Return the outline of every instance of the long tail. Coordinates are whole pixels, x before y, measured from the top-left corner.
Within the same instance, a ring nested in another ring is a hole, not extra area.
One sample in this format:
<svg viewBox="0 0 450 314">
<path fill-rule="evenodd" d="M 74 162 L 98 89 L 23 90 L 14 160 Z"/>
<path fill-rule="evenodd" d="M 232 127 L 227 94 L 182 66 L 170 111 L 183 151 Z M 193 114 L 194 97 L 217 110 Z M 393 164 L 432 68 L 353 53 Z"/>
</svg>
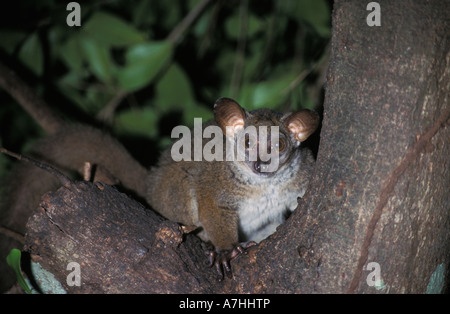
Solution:
<svg viewBox="0 0 450 314">
<path fill-rule="evenodd" d="M 83 167 L 87 161 L 96 167 L 95 173 L 101 176 L 96 180 L 111 184 L 119 184 L 128 191 L 145 200 L 146 190 L 145 182 L 149 172 L 137 162 L 120 143 L 111 136 L 97 129 L 84 125 L 72 125 L 65 123 L 63 119 L 59 118 L 39 96 L 9 69 L 0 63 L 0 86 L 4 88 L 37 122 L 49 135 L 36 142 L 28 154 L 33 158 L 48 164 L 68 176 L 82 172 Z M 0 197 L 0 292 L 6 291 L 14 282 L 14 274 L 4 261 L 9 251 L 13 248 L 20 248 L 24 245 L 21 240 L 26 231 L 26 223 L 32 211 L 37 208 L 42 195 L 47 192 L 55 189 L 62 184 L 54 175 L 29 163 L 22 163 L 17 165 L 13 171 L 0 182 L 2 189 Z M 116 181 L 111 183 L 105 180 L 111 180 Z"/>
</svg>

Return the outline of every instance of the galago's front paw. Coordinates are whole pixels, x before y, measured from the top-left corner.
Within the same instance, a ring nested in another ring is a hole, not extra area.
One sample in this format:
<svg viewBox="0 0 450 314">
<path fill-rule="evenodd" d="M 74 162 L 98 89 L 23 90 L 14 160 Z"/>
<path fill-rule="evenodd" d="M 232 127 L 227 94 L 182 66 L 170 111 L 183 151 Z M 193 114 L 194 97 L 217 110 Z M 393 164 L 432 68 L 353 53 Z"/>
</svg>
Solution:
<svg viewBox="0 0 450 314">
<path fill-rule="evenodd" d="M 232 272 L 230 262 L 233 259 L 242 254 L 247 254 L 247 251 L 249 248 L 257 245 L 257 243 L 253 241 L 243 242 L 235 246 L 232 250 L 228 250 L 217 252 L 213 249 L 207 250 L 206 252 L 209 257 L 209 261 L 208 266 L 211 267 L 214 265 L 219 276 L 219 281 L 222 281 L 224 277 L 224 273 L 226 273 L 228 278 L 232 278 Z"/>
</svg>

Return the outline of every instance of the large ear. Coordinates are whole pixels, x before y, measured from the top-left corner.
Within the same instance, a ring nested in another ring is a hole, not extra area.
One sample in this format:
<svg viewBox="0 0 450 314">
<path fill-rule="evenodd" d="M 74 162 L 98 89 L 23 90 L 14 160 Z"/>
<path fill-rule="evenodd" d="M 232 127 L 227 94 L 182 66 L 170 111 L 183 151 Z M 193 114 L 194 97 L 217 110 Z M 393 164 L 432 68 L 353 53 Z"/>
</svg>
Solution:
<svg viewBox="0 0 450 314">
<path fill-rule="evenodd" d="M 305 140 L 315 131 L 319 124 L 319 115 L 314 111 L 308 109 L 304 109 L 290 114 L 285 118 L 285 124 L 290 133 L 292 133 L 294 137 L 297 141 L 301 142 Z"/>
<path fill-rule="evenodd" d="M 215 120 L 222 130 L 227 136 L 234 136 L 239 129 L 244 128 L 245 118 L 245 111 L 237 102 L 232 99 L 228 98 L 221 98 L 216 101 L 214 108 L 214 116 Z"/>
</svg>

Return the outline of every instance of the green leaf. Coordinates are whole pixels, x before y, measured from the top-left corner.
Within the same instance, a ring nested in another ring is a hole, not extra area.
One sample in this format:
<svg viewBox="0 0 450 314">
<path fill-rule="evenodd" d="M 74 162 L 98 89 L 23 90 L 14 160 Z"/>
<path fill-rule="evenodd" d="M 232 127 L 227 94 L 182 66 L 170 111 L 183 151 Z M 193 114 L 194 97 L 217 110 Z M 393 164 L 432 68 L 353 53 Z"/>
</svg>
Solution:
<svg viewBox="0 0 450 314">
<path fill-rule="evenodd" d="M 208 27 L 209 21 L 211 18 L 211 12 L 206 11 L 205 13 L 200 16 L 198 20 L 195 24 L 193 28 L 193 32 L 195 35 L 196 36 L 200 38 L 206 34 L 208 30 Z"/>
<path fill-rule="evenodd" d="M 264 24 L 259 18 L 252 14 L 249 15 L 247 30 L 247 34 L 248 38 L 250 38 L 257 34 L 259 31 L 263 29 Z"/>
<path fill-rule="evenodd" d="M 135 91 L 149 84 L 155 77 L 162 68 L 171 58 L 173 49 L 173 45 L 171 42 L 153 42 L 140 44 L 130 47 L 126 54 L 126 65 L 118 71 L 117 76 L 120 86 L 127 91 Z"/>
<path fill-rule="evenodd" d="M 131 25 L 119 18 L 111 14 L 103 12 L 96 12 L 84 26 L 83 30 L 93 38 L 107 45 L 122 47 L 136 44 L 144 42 L 146 39 L 144 35 Z"/>
<path fill-rule="evenodd" d="M 295 0 L 291 0 L 291 3 L 286 6 L 286 13 L 294 18 L 298 18 L 308 23 L 313 26 L 317 33 L 324 37 L 328 37 L 331 35 L 330 30 L 330 10 L 325 0 L 300 0 L 302 1 Z"/>
<path fill-rule="evenodd" d="M 59 49 L 59 53 L 61 58 L 69 68 L 75 71 L 81 70 L 83 65 L 83 59 L 82 52 L 80 44 L 80 40 L 78 36 L 73 36 L 62 45 Z"/>
<path fill-rule="evenodd" d="M 239 38 L 242 25 L 241 24 L 241 19 L 239 14 L 235 14 L 226 20 L 225 27 L 226 32 L 229 38 L 236 40 Z M 251 38 L 259 32 L 263 28 L 263 24 L 259 18 L 252 14 L 249 14 L 245 22 L 247 23 L 246 28 L 246 37 Z"/>
<path fill-rule="evenodd" d="M 239 14 L 234 14 L 225 21 L 225 27 L 226 33 L 229 38 L 237 40 L 239 38 L 240 26 L 240 21 Z"/>
<path fill-rule="evenodd" d="M 193 127 L 194 123 L 194 118 L 202 118 L 202 122 L 210 121 L 213 117 L 213 107 L 212 105 L 210 109 L 205 106 L 203 106 L 195 104 L 191 104 L 188 109 L 185 110 L 183 116 L 184 124 L 189 127 Z"/>
<path fill-rule="evenodd" d="M 194 118 L 203 118 L 204 123 L 205 122 L 213 117 L 213 108 L 212 103 L 210 108 L 203 106 L 197 104 L 191 82 L 185 72 L 178 64 L 174 63 L 169 68 L 165 74 L 161 79 L 156 86 L 157 98 L 155 102 L 163 112 L 174 109 L 183 109 L 183 123 L 189 127 L 193 126 Z"/>
<path fill-rule="evenodd" d="M 159 117 L 154 109 L 150 107 L 145 107 L 141 109 L 132 109 L 121 111 L 117 116 L 115 122 L 118 132 L 125 134 L 140 135 L 146 137 L 156 137 L 158 133 L 158 129 L 157 129 Z"/>
<path fill-rule="evenodd" d="M 271 109 L 275 109 L 286 100 L 289 95 L 287 89 L 295 77 L 295 76 L 287 74 L 281 77 L 276 77 L 269 81 L 262 82 L 255 84 L 250 84 L 242 86 L 242 91 L 237 100 L 240 103 L 252 110 L 265 107 Z"/>
<path fill-rule="evenodd" d="M 106 46 L 93 39 L 88 36 L 83 36 L 80 40 L 80 47 L 84 57 L 88 63 L 91 71 L 98 79 L 106 83 L 111 83 L 113 70 L 115 66 L 111 58 L 109 50 Z"/>
<path fill-rule="evenodd" d="M 158 107 L 166 111 L 173 109 L 180 109 L 185 108 L 187 104 L 194 103 L 194 95 L 190 81 L 188 77 L 181 67 L 176 64 L 172 64 L 162 78 L 160 79 L 156 85 L 156 102 Z"/>
<path fill-rule="evenodd" d="M 97 84 L 89 85 L 85 90 L 84 97 L 84 102 L 80 106 L 86 113 L 94 115 L 100 111 L 115 95 L 113 89 L 107 89 Z"/>
<path fill-rule="evenodd" d="M 58 83 L 58 87 L 63 94 L 70 100 L 76 104 L 81 108 L 85 108 L 88 104 L 86 99 L 86 95 L 84 91 L 85 87 L 83 80 L 87 71 L 80 71 L 78 72 L 74 71 L 70 71 L 64 76 L 59 79 Z"/>
<path fill-rule="evenodd" d="M 28 37 L 23 44 L 19 52 L 19 57 L 21 61 L 37 75 L 41 76 L 43 72 L 43 64 L 44 60 L 41 42 L 37 34 L 38 33 L 34 33 Z"/>
<path fill-rule="evenodd" d="M 17 280 L 22 288 L 24 289 L 27 294 L 31 294 L 32 292 L 24 278 L 21 269 L 20 265 L 21 255 L 21 251 L 17 249 L 12 249 L 6 259 L 7 260 L 7 264 L 13 269 L 16 275 L 17 279 Z"/>
</svg>

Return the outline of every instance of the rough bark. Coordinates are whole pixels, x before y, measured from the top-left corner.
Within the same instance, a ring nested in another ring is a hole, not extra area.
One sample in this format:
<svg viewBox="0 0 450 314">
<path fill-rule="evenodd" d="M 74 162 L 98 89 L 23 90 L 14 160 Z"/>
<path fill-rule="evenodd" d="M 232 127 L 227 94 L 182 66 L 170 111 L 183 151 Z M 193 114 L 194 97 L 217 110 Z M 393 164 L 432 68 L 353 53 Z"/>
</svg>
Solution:
<svg viewBox="0 0 450 314">
<path fill-rule="evenodd" d="M 64 211 L 54 209 L 56 200 L 48 199 L 30 221 L 27 242 L 32 256 L 52 272 L 62 272 L 56 278 L 65 283 L 67 262 L 77 255 L 84 268 L 81 288 L 67 288 L 72 292 L 188 292 L 367 293 L 409 293 L 442 292 L 449 281 L 450 247 L 450 187 L 449 143 L 450 47 L 448 13 L 450 8 L 447 1 L 381 1 L 381 27 L 369 27 L 366 23 L 366 2 L 356 1 L 336 1 L 334 5 L 332 47 L 320 144 L 315 173 L 309 190 L 292 216 L 274 234 L 244 256 L 240 256 L 232 262 L 234 277 L 218 284 L 213 270 L 205 268 L 200 243 L 189 234 L 183 242 L 177 226 L 163 221 L 139 206 L 131 210 L 125 205 L 128 200 L 110 200 L 105 203 L 111 212 L 98 205 L 100 195 L 93 197 L 90 205 L 83 197 Z M 373 286 L 366 283 L 373 275 L 369 262 L 378 263 L 382 281 Z M 76 188 L 83 195 L 87 193 L 104 194 L 108 187 L 103 190 L 83 184 Z M 60 204 L 63 208 L 74 193 L 61 189 L 58 193 L 69 193 Z M 124 282 L 115 278 L 123 275 L 127 278 Z"/>
<path fill-rule="evenodd" d="M 297 246 L 306 249 L 306 254 L 314 263 L 303 272 L 299 271 L 300 285 L 305 292 L 366 292 L 417 293 L 426 292 L 432 273 L 443 264 L 448 280 L 450 215 L 449 210 L 449 136 L 448 119 L 450 114 L 448 100 L 450 89 L 448 20 L 443 12 L 449 10 L 448 3 L 436 1 L 427 3 L 415 1 L 380 2 L 382 27 L 369 27 L 361 16 L 366 4 L 358 1 L 336 1 L 334 10 L 331 60 L 328 75 L 323 125 L 315 176 L 309 195 L 306 215 L 298 218 L 298 228 L 302 231 Z M 383 283 L 377 288 L 365 283 L 371 269 L 367 270 L 368 262 L 378 262 Z M 304 280 L 306 273 L 317 280 Z"/>
<path fill-rule="evenodd" d="M 114 188 L 101 183 L 77 182 L 66 185 L 55 192 L 48 193 L 44 196 L 39 209 L 35 211 L 27 226 L 26 246 L 34 261 L 53 274 L 68 293 L 184 293 L 188 291 L 194 293 L 209 293 L 207 281 L 211 281 L 215 274 L 205 274 L 202 266 L 206 261 L 201 249 L 200 240 L 192 236 L 186 238 L 185 233 L 179 225 L 164 219 Z M 69 286 L 66 281 L 74 269 L 67 266 L 72 262 L 80 264 L 80 286 Z"/>
</svg>

